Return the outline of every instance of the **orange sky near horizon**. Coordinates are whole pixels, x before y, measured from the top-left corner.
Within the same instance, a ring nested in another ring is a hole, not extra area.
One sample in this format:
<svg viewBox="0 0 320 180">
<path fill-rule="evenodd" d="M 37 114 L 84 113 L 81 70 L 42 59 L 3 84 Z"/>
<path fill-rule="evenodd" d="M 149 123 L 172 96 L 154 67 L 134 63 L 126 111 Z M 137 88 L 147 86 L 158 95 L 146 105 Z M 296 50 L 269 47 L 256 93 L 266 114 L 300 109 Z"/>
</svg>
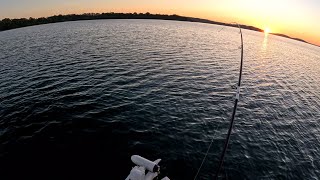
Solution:
<svg viewBox="0 0 320 180">
<path fill-rule="evenodd" d="M 272 33 L 280 33 L 303 39 L 309 42 L 320 46 L 320 0 L 244 0 L 240 1 L 236 0 L 148 0 L 93 0 L 89 1 L 81 0 L 58 0 L 54 1 L 46 0 L 39 1 L 33 0 L 23 1 L 25 0 L 0 0 L 0 18 L 38 17 L 59 14 L 79 13 L 90 12 L 144 12 L 170 14 L 175 14 L 202 18 L 229 23 L 235 21 L 241 24 L 251 25 L 263 29 L 269 27 Z"/>
</svg>

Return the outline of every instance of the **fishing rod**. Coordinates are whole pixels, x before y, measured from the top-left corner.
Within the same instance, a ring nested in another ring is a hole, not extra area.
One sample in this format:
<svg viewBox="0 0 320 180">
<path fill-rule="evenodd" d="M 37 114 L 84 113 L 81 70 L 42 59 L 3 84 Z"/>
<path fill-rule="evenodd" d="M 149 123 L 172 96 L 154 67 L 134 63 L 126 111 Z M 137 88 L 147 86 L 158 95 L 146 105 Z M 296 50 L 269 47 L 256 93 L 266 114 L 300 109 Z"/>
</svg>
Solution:
<svg viewBox="0 0 320 180">
<path fill-rule="evenodd" d="M 229 128 L 226 140 L 225 141 L 224 147 L 220 158 L 219 165 L 219 166 L 215 175 L 215 180 L 217 180 L 220 173 L 221 168 L 223 163 L 225 154 L 229 143 L 232 130 L 238 102 L 239 100 L 240 92 L 241 80 L 242 76 L 243 58 L 243 43 L 242 30 L 239 24 L 237 23 L 236 23 L 240 31 L 241 37 L 241 58 L 240 69 L 239 78 L 237 86 L 236 96 L 233 111 L 232 116 L 230 122 Z M 209 146 L 200 166 L 194 178 L 194 180 L 196 180 L 199 173 L 209 152 L 213 142 L 215 135 L 216 134 L 214 134 Z M 217 31 L 220 32 L 224 27 Z M 219 124 L 216 130 L 218 129 L 220 125 Z"/>
<path fill-rule="evenodd" d="M 219 165 L 217 171 L 215 175 L 215 180 L 217 180 L 221 170 L 225 155 L 226 151 L 227 150 L 230 139 L 231 134 L 232 132 L 234 121 L 237 108 L 237 105 L 239 100 L 240 92 L 241 80 L 242 76 L 243 58 L 243 37 L 241 28 L 239 24 L 237 22 L 237 25 L 240 31 L 241 39 L 241 59 L 239 77 L 237 87 L 236 96 L 234 104 L 234 106 L 231 118 L 229 127 L 227 136 L 225 141 L 223 150 L 220 158 Z"/>
</svg>

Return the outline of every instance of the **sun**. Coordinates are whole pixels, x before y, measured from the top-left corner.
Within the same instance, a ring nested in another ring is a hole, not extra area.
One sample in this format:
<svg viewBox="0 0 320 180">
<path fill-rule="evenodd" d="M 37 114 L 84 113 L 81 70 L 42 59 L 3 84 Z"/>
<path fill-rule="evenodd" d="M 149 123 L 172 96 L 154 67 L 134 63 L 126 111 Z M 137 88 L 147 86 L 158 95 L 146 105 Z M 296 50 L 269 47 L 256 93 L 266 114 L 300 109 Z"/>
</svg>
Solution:
<svg viewBox="0 0 320 180">
<path fill-rule="evenodd" d="M 264 34 L 269 34 L 271 31 L 269 27 L 266 27 L 264 31 L 266 33 Z"/>
</svg>

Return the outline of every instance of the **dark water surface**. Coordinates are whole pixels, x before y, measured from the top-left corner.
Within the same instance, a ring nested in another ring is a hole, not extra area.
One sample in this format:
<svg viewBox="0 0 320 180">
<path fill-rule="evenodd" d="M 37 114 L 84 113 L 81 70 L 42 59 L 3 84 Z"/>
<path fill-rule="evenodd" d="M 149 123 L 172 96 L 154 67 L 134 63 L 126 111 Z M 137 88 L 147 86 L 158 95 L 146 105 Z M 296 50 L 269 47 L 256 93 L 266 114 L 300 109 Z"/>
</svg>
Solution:
<svg viewBox="0 0 320 180">
<path fill-rule="evenodd" d="M 193 179 L 211 139 L 214 138 L 212 149 L 198 179 L 210 179 L 215 172 L 231 115 L 240 59 L 240 37 L 237 29 L 228 27 L 220 32 L 221 26 L 197 23 L 154 20 L 98 20 L 60 23 L 23 28 L 0 33 L 0 179 L 17 179 L 18 177 L 38 179 L 124 179 L 129 173 L 133 165 L 129 159 L 132 154 L 138 154 L 150 159 L 161 158 L 161 173 L 173 179 Z M 245 47 L 243 81 L 240 100 L 233 133 L 223 168 L 224 174 L 229 179 L 319 179 L 320 175 L 320 48 L 292 40 L 256 32 L 244 30 L 244 43 Z"/>
</svg>

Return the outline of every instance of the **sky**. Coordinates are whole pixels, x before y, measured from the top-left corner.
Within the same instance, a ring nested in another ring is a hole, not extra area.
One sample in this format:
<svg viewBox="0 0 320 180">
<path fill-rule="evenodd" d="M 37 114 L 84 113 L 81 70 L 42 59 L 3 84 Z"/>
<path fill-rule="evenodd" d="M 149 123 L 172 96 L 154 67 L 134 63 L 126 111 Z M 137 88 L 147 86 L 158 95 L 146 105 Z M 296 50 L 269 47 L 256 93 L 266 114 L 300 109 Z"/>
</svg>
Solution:
<svg viewBox="0 0 320 180">
<path fill-rule="evenodd" d="M 95 12 L 148 12 L 152 13 L 173 14 L 202 18 L 229 23 L 230 22 L 237 22 L 241 24 L 251 25 L 263 29 L 269 28 L 272 33 L 280 33 L 303 39 L 315 44 L 320 45 L 320 0 L 0 0 L 0 19 L 6 18 L 37 17 L 43 17 L 60 14 Z"/>
</svg>

